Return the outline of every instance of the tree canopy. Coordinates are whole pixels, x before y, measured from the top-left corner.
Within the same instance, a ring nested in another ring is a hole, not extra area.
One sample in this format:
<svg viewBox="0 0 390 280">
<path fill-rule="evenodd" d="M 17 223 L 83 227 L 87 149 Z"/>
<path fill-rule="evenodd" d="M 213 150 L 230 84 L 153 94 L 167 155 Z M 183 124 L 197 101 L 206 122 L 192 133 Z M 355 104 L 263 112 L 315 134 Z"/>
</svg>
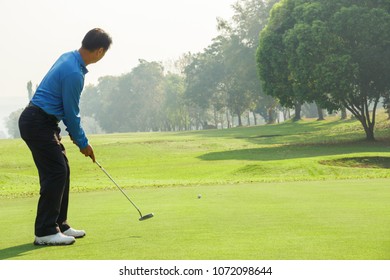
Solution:
<svg viewBox="0 0 390 280">
<path fill-rule="evenodd" d="M 268 26 L 261 32 L 259 47 L 257 53 L 257 63 L 264 90 L 267 94 L 279 98 L 282 105 L 291 106 L 295 103 L 310 102 L 314 101 L 330 111 L 346 108 L 361 122 L 366 134 L 367 140 L 374 140 L 374 133 L 376 109 L 381 98 L 389 97 L 390 90 L 390 28 L 389 1 L 358 1 L 338 0 L 327 1 L 283 0 L 272 10 Z"/>
</svg>

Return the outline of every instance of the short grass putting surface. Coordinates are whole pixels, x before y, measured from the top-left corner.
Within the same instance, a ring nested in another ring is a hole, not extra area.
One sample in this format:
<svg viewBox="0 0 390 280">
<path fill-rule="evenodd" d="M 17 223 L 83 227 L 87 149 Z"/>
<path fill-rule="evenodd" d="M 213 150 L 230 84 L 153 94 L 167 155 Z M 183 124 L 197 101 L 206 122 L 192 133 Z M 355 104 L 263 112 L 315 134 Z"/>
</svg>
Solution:
<svg viewBox="0 0 390 280">
<path fill-rule="evenodd" d="M 374 180 L 274 183 L 209 186 L 131 189 L 130 193 L 144 213 L 155 212 L 155 217 L 149 220 L 140 222 L 137 212 L 119 191 L 113 191 L 71 194 L 70 219 L 74 227 L 83 227 L 87 232 L 87 237 L 77 240 L 74 245 L 63 247 L 32 246 L 33 226 L 36 203 L 36 198 L 19 198 L 0 201 L 0 213 L 2 240 L 0 247 L 0 259 L 56 259 L 67 260 L 71 259 L 110 260 L 126 259 L 131 260 L 182 260 L 269 259 L 322 260 L 326 259 L 381 260 L 390 258 L 390 210 L 389 206 L 390 194 L 387 179 Z M 203 195 L 199 200 L 198 194 Z"/>
</svg>

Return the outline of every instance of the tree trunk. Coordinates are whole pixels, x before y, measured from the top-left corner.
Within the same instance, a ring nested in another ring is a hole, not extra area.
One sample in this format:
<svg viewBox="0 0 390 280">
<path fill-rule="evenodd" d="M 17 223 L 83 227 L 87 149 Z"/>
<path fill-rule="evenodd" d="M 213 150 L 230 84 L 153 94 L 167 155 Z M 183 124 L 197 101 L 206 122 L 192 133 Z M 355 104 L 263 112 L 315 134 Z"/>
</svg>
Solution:
<svg viewBox="0 0 390 280">
<path fill-rule="evenodd" d="M 288 120 L 289 118 L 290 120 L 290 110 L 289 108 L 285 108 L 282 110 L 283 114 L 284 121 Z"/>
<path fill-rule="evenodd" d="M 347 111 L 345 107 L 344 107 L 342 108 L 341 109 L 341 120 L 346 120 L 347 118 Z"/>
<path fill-rule="evenodd" d="M 255 127 L 257 125 L 257 121 L 256 114 L 255 112 L 251 112 L 253 113 L 254 123 Z"/>
<path fill-rule="evenodd" d="M 269 107 L 267 111 L 268 113 L 268 122 L 266 123 L 270 124 L 274 124 L 275 122 L 274 115 L 274 111 L 272 107 L 270 107 L 270 109 Z"/>
<path fill-rule="evenodd" d="M 226 116 L 227 124 L 227 128 L 231 128 L 231 123 L 229 114 L 229 110 L 226 110 Z"/>
<path fill-rule="evenodd" d="M 224 129 L 224 122 L 225 124 L 224 119 L 223 113 L 219 112 L 219 118 L 221 125 L 221 129 Z"/>
<path fill-rule="evenodd" d="M 374 133 L 374 129 L 375 123 L 371 123 L 367 120 L 367 116 L 362 116 L 364 117 L 358 116 L 360 117 L 357 117 L 361 123 L 364 129 L 366 136 L 366 140 L 369 141 L 375 141 Z"/>
<path fill-rule="evenodd" d="M 323 109 L 316 103 L 316 105 L 318 113 L 318 117 L 317 121 L 321 121 L 326 119 L 324 119 Z"/>
<path fill-rule="evenodd" d="M 213 112 L 214 114 L 214 123 L 215 127 L 219 128 L 218 127 L 218 113 L 215 107 L 214 108 Z"/>
<path fill-rule="evenodd" d="M 238 126 L 241 127 L 242 127 L 242 122 L 241 113 L 239 113 L 237 114 L 238 118 Z"/>
<path fill-rule="evenodd" d="M 366 140 L 369 141 L 375 141 L 374 132 L 374 128 L 372 127 L 368 127 L 368 129 L 365 129 L 366 135 Z"/>
<path fill-rule="evenodd" d="M 369 109 L 369 104 L 367 100 L 362 104 L 360 109 L 355 108 L 357 107 L 345 105 L 347 106 L 345 106 L 361 123 L 365 131 L 367 141 L 375 141 L 374 132 L 375 125 L 376 119 L 376 111 L 379 100 L 379 97 L 374 103 L 373 109 L 371 115 Z"/>
<path fill-rule="evenodd" d="M 302 104 L 298 102 L 296 102 L 295 105 L 295 116 L 293 120 L 293 121 L 297 121 L 301 120 L 301 110 Z"/>
</svg>

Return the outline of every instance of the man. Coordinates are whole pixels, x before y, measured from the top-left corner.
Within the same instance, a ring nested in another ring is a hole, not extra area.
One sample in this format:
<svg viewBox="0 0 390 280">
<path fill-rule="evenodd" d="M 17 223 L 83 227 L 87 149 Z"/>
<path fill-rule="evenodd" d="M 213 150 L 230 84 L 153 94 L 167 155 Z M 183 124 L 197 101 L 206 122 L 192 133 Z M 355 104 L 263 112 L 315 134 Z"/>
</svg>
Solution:
<svg viewBox="0 0 390 280">
<path fill-rule="evenodd" d="M 84 77 L 88 71 L 86 66 L 102 59 L 112 43 L 111 37 L 102 29 L 96 28 L 88 32 L 83 39 L 81 49 L 64 54 L 55 62 L 38 87 L 30 103 L 21 114 L 19 121 L 19 127 L 22 138 L 26 143 L 31 151 L 35 164 L 38 170 L 40 182 L 40 192 L 35 223 L 35 245 L 69 245 L 74 243 L 76 238 L 85 236 L 85 231 L 73 229 L 67 222 L 67 216 L 69 196 L 69 182 L 70 172 L 65 150 L 61 143 L 60 130 L 58 123 L 62 120 L 72 140 L 78 147 L 81 153 L 95 161 L 94 151 L 88 140 L 80 123 L 79 106 L 80 97 L 84 84 Z"/>
</svg>

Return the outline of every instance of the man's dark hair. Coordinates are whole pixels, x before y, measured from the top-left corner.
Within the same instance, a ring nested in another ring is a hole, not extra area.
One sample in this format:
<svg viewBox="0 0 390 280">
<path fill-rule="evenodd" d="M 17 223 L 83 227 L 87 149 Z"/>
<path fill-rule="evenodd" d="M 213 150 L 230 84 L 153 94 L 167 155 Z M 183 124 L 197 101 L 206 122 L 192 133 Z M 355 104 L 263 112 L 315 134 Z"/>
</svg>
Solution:
<svg viewBox="0 0 390 280">
<path fill-rule="evenodd" d="M 98 49 L 102 48 L 106 51 L 107 51 L 112 43 L 112 39 L 108 33 L 107 33 L 103 30 L 99 28 L 95 28 L 91 30 L 85 35 L 85 36 L 82 42 L 82 48 L 86 49 L 90 51 L 94 51 Z"/>
</svg>

